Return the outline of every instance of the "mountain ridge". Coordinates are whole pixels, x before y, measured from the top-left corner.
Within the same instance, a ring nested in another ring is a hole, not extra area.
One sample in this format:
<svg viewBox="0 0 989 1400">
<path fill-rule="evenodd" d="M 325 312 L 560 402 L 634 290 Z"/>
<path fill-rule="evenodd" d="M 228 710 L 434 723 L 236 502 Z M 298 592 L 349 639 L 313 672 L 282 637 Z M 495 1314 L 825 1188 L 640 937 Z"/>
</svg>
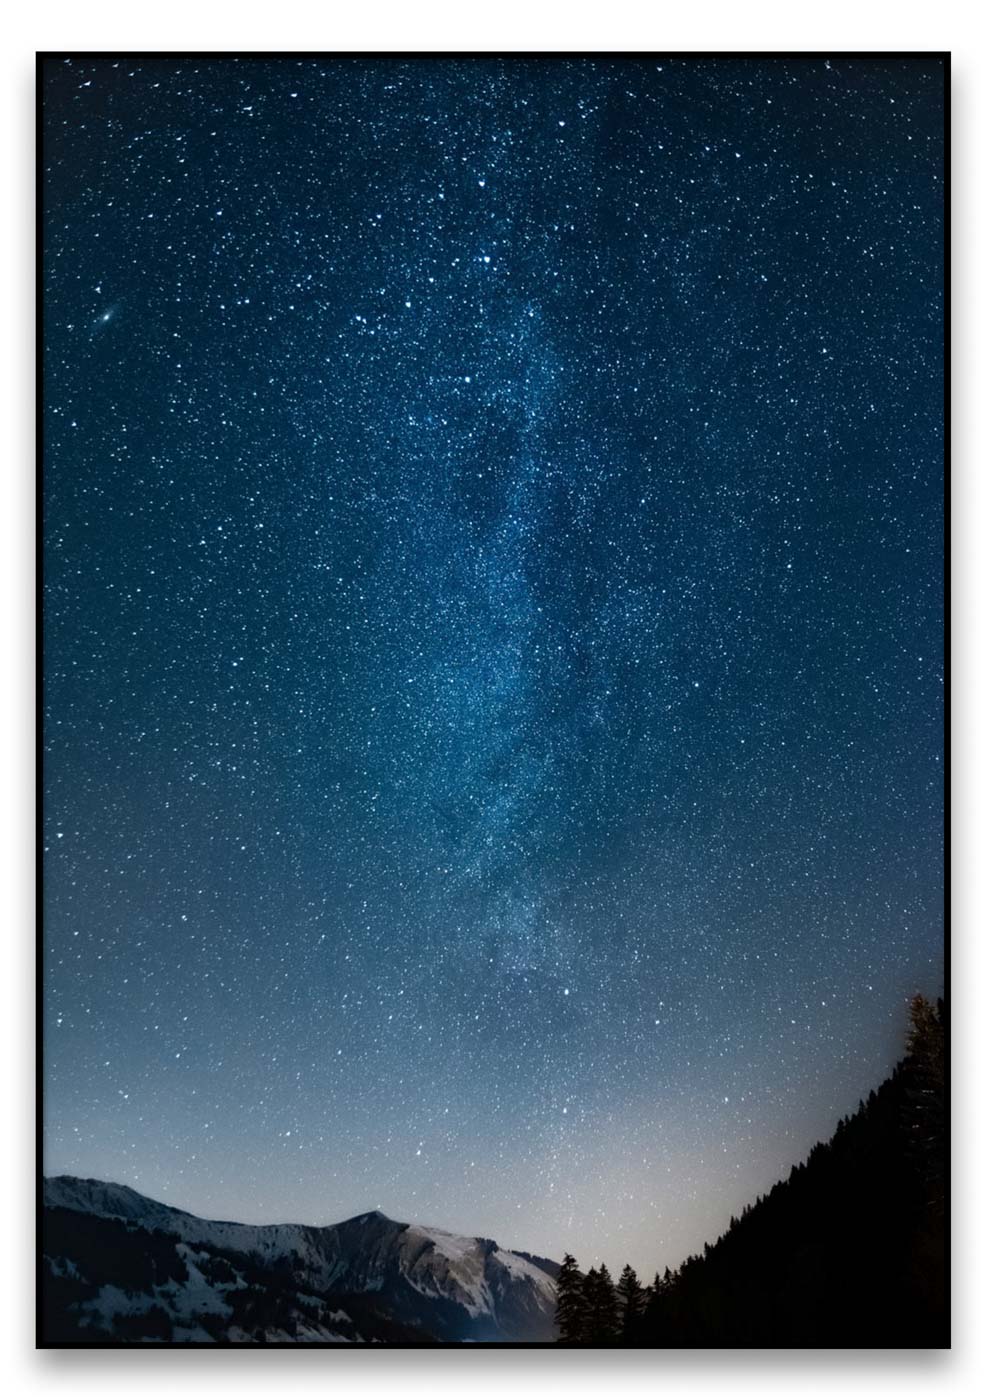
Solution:
<svg viewBox="0 0 989 1400">
<path fill-rule="evenodd" d="M 87 1232 L 73 1217 L 106 1222 L 106 1234 L 121 1245 L 120 1231 L 108 1229 L 112 1221 L 122 1224 L 127 1232 L 143 1231 L 149 1238 L 142 1241 L 149 1261 L 164 1240 L 168 1245 L 172 1284 L 187 1283 L 173 1276 L 189 1272 L 191 1247 L 207 1250 L 216 1269 L 218 1257 L 243 1281 L 232 1261 L 249 1261 L 244 1267 L 290 1281 L 299 1298 L 373 1297 L 384 1318 L 415 1328 L 437 1341 L 545 1342 L 554 1339 L 555 1262 L 500 1247 L 496 1241 L 391 1219 L 377 1208 L 321 1227 L 294 1223 L 259 1225 L 207 1219 L 155 1200 L 125 1185 L 61 1174 L 43 1179 L 47 1239 Z M 54 1244 L 44 1252 L 49 1278 L 74 1277 L 68 1264 L 93 1291 L 66 1304 L 99 1329 L 113 1331 L 112 1318 L 132 1313 L 109 1313 L 106 1290 L 116 1286 L 90 1248 L 86 1264 L 100 1285 Z M 148 1310 L 169 1302 L 175 1290 L 155 1282 L 155 1269 L 146 1261 L 143 1291 Z M 210 1305 L 228 1307 L 230 1301 L 222 1289 Z"/>
</svg>

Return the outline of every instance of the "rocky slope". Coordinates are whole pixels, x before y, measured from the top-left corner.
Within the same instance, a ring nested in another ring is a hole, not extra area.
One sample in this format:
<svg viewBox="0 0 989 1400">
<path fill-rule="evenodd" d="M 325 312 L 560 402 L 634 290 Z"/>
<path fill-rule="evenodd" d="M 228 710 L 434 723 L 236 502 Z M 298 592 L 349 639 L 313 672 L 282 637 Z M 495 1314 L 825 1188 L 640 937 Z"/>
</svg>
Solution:
<svg viewBox="0 0 989 1400">
<path fill-rule="evenodd" d="M 202 1219 L 112 1183 L 63 1176 L 46 1179 L 44 1245 L 45 1325 L 54 1345 L 111 1344 L 115 1341 L 208 1343 L 375 1342 L 399 1346 L 439 1342 L 545 1342 L 553 1339 L 556 1264 L 501 1248 L 493 1241 L 391 1220 L 375 1211 L 329 1226 L 281 1225 L 257 1226 Z"/>
</svg>

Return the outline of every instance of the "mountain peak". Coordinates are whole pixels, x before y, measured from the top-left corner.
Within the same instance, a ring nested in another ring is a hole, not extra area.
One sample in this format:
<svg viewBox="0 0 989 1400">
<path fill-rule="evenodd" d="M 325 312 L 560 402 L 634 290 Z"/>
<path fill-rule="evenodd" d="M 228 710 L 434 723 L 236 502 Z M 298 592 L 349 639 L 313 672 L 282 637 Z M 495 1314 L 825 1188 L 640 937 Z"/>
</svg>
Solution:
<svg viewBox="0 0 989 1400">
<path fill-rule="evenodd" d="M 184 1337 L 193 1310 L 198 1341 L 208 1340 L 203 1317 L 212 1318 L 226 1340 L 242 1340 L 239 1323 L 225 1323 L 241 1291 L 249 1303 L 258 1290 L 292 1288 L 295 1311 L 317 1308 L 320 1328 L 330 1327 L 343 1298 L 368 1295 L 376 1310 L 439 1341 L 549 1341 L 554 1337 L 555 1265 L 541 1266 L 520 1254 L 500 1249 L 493 1240 L 393 1221 L 376 1207 L 333 1225 L 313 1226 L 297 1224 L 256 1225 L 204 1219 L 147 1198 L 127 1186 L 68 1176 L 45 1179 L 46 1239 L 53 1280 L 79 1277 L 98 1299 L 98 1285 L 86 1282 L 88 1269 L 98 1271 L 119 1247 L 130 1251 L 136 1273 L 146 1272 L 147 1309 L 161 1308 L 154 1284 L 159 1253 L 173 1254 L 169 1267 L 177 1284 L 209 1276 L 215 1297 L 201 1318 L 202 1302 L 189 1297 L 172 1320 Z M 96 1304 L 86 1305 L 86 1325 L 98 1325 Z M 101 1223 L 79 1226 L 80 1215 Z M 271 1321 L 271 1338 L 285 1340 Z M 113 1332 L 116 1322 L 102 1328 Z"/>
<path fill-rule="evenodd" d="M 361 1213 L 340 1222 L 341 1226 L 357 1224 L 384 1223 L 382 1224 L 396 1225 L 400 1223 L 387 1216 L 380 1209 L 375 1208 L 369 1211 Z"/>
</svg>

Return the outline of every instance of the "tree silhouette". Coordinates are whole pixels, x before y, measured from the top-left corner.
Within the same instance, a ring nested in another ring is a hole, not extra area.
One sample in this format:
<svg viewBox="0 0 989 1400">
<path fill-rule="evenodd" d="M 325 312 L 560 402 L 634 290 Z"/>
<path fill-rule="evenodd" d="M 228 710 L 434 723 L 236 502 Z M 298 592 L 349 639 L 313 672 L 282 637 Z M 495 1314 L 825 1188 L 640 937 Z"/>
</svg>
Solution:
<svg viewBox="0 0 989 1400">
<path fill-rule="evenodd" d="M 627 1262 L 620 1276 L 617 1291 L 621 1313 L 621 1333 L 623 1341 L 630 1341 L 636 1336 L 645 1305 L 646 1293 L 642 1286 L 634 1269 Z"/>
<path fill-rule="evenodd" d="M 584 1291 L 584 1281 L 578 1269 L 575 1257 L 566 1252 L 556 1283 L 556 1321 L 559 1333 L 558 1343 L 569 1345 L 580 1344 L 585 1338 L 587 1306 Z"/>
<path fill-rule="evenodd" d="M 907 1038 L 909 1085 L 907 1096 L 907 1129 L 912 1153 L 928 1191 L 928 1203 L 939 1217 L 943 1217 L 946 1131 L 945 1095 L 945 1006 L 941 999 L 936 1004 L 917 994 L 911 1001 L 909 1013 L 910 1025 Z"/>
<path fill-rule="evenodd" d="M 594 1345 L 611 1345 L 619 1338 L 618 1301 L 611 1275 L 606 1265 L 602 1264 L 599 1268 L 589 1270 L 585 1277 L 583 1293 L 587 1311 L 585 1333 L 585 1340 Z"/>
</svg>

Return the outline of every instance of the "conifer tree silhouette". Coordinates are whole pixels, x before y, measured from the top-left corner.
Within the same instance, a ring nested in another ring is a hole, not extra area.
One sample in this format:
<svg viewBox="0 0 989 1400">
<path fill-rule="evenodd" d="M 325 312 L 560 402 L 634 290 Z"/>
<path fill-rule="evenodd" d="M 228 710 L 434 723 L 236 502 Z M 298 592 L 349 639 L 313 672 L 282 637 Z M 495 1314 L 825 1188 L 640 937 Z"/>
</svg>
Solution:
<svg viewBox="0 0 989 1400">
<path fill-rule="evenodd" d="M 617 1288 L 617 1292 L 621 1314 L 621 1331 L 622 1339 L 627 1342 L 635 1338 L 645 1305 L 646 1293 L 642 1286 L 634 1269 L 627 1262 L 622 1271 Z"/>
<path fill-rule="evenodd" d="M 556 1285 L 556 1321 L 559 1333 L 558 1342 L 565 1345 L 581 1344 L 585 1339 L 587 1305 L 584 1293 L 584 1282 L 573 1255 L 565 1253 Z"/>
</svg>

